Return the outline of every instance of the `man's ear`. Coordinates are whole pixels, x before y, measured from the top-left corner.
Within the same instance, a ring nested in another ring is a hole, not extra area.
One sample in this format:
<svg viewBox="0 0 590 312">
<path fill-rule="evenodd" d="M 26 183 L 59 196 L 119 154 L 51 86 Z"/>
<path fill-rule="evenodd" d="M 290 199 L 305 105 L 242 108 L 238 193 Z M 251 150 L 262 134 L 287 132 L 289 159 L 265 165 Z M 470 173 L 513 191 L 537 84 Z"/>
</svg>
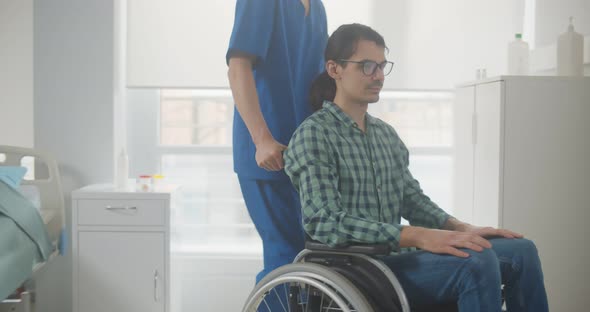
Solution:
<svg viewBox="0 0 590 312">
<path fill-rule="evenodd" d="M 328 60 L 325 65 L 326 71 L 330 77 L 336 80 L 340 78 L 340 68 L 339 64 L 332 60 Z"/>
</svg>

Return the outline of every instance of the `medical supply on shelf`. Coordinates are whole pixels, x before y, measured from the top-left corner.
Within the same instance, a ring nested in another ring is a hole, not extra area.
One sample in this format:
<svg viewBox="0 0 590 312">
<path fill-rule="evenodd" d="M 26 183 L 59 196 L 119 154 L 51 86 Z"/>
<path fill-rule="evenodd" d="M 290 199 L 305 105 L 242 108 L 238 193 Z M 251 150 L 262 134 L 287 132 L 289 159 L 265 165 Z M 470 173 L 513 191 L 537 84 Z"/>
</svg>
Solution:
<svg viewBox="0 0 590 312">
<path fill-rule="evenodd" d="M 152 190 L 152 177 L 149 175 L 141 175 L 137 180 L 137 190 L 147 192 Z"/>
<path fill-rule="evenodd" d="M 117 190 L 123 190 L 127 188 L 128 179 L 129 175 L 129 162 L 128 157 L 126 153 L 125 148 L 123 148 L 120 153 L 117 159 L 117 169 L 115 179 L 115 186 Z"/>
<path fill-rule="evenodd" d="M 476 70 L 476 80 L 479 80 L 487 78 L 487 70 L 484 68 L 480 68 Z"/>
<path fill-rule="evenodd" d="M 528 75 L 529 71 L 529 47 L 528 43 L 522 40 L 522 34 L 518 33 L 515 36 L 515 40 L 509 43 L 508 48 L 508 75 Z"/>
<path fill-rule="evenodd" d="M 573 17 L 570 17 L 570 22 L 567 31 L 559 36 L 557 42 L 557 76 L 583 76 L 583 61 L 584 39 L 582 35 L 576 32 L 575 32 L 573 24 Z"/>
</svg>

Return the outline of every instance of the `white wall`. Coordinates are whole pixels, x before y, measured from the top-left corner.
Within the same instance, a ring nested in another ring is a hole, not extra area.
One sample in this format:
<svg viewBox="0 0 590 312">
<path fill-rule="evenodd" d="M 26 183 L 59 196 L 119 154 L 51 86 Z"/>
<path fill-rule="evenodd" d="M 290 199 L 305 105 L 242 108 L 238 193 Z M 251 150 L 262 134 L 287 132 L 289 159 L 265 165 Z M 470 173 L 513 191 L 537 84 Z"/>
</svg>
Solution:
<svg viewBox="0 0 590 312">
<path fill-rule="evenodd" d="M 0 0 L 0 145 L 11 145 L 29 147 L 33 147 L 33 21 L 33 0 Z"/>
<path fill-rule="evenodd" d="M 115 1 L 95 0 L 34 0 L 34 44 L 35 146 L 51 153 L 57 158 L 65 192 L 68 232 L 71 232 L 71 214 L 70 191 L 86 184 L 112 181 L 113 173 L 114 135 L 114 44 L 115 40 L 114 31 Z M 43 312 L 71 312 L 71 254 L 58 259 L 39 274 L 37 304 Z"/>
<path fill-rule="evenodd" d="M 524 0 L 502 0 L 498 1 L 480 0 L 393 0 L 389 1 L 375 0 L 372 25 L 383 35 L 390 50 L 389 58 L 396 63 L 394 70 L 386 80 L 386 87 L 400 89 L 449 89 L 459 82 L 474 79 L 476 68 L 486 68 L 489 76 L 506 73 L 507 44 L 513 37 L 515 32 L 523 32 Z"/>
<path fill-rule="evenodd" d="M 327 14 L 328 34 L 330 34 L 337 29 L 340 25 L 354 23 L 359 23 L 369 25 L 373 22 L 373 13 L 377 6 L 387 5 L 389 1 L 385 1 L 367 0 L 363 1 L 353 0 L 322 0 Z"/>
<path fill-rule="evenodd" d="M 206 2 L 187 0 L 129 0 L 127 9 L 128 13 L 128 56 L 127 61 L 128 87 L 228 87 L 225 54 L 229 41 L 233 24 L 235 1 L 210 1 Z M 372 16 L 374 1 L 342 0 L 323 0 L 328 14 L 328 28 L 330 33 L 341 24 L 355 22 L 368 24 Z"/>
<path fill-rule="evenodd" d="M 488 76 L 507 74 L 507 45 L 513 38 L 515 33 L 524 33 L 526 40 L 539 47 L 554 43 L 557 35 L 565 30 L 570 15 L 575 16 L 576 29 L 583 34 L 590 34 L 590 1 L 586 0 L 444 0 L 323 0 L 328 18 L 329 33 L 341 24 L 355 22 L 367 24 L 373 27 L 383 35 L 390 50 L 388 57 L 396 63 L 394 70 L 386 81 L 386 87 L 398 89 L 450 89 L 459 82 L 475 79 L 475 69 L 486 68 Z M 227 87 L 226 69 L 224 57 L 233 23 L 234 1 L 194 2 L 183 0 L 166 1 L 162 0 L 129 0 L 129 57 L 128 62 L 129 86 Z M 529 10 L 525 21 L 525 4 Z"/>
<path fill-rule="evenodd" d="M 235 1 L 153 0 L 128 0 L 128 57 L 127 61 L 128 71 L 128 85 L 135 87 L 167 86 L 176 87 L 228 87 L 225 55 L 233 24 Z"/>
<path fill-rule="evenodd" d="M 390 50 L 389 58 L 396 63 L 395 70 L 386 82 L 386 87 L 400 89 L 450 89 L 458 82 L 473 79 L 476 68 L 486 68 L 489 75 L 505 74 L 506 70 L 506 56 L 507 44 L 513 37 L 515 32 L 523 32 L 524 0 L 386 0 L 323 0 L 327 12 L 329 33 L 341 24 L 356 22 L 370 25 L 383 35 Z M 235 1 L 216 1 L 202 2 L 183 0 L 129 0 L 128 13 L 129 20 L 128 63 L 128 85 L 136 87 L 227 87 L 225 55 L 233 22 Z"/>
</svg>

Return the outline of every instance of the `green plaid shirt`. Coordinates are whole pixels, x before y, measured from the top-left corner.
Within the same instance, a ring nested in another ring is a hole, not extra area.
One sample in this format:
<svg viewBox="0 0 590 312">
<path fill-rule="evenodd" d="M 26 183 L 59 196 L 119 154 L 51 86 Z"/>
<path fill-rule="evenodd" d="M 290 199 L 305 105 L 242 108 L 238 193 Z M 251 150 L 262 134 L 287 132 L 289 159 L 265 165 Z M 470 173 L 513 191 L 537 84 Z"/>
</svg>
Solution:
<svg viewBox="0 0 590 312">
<path fill-rule="evenodd" d="M 394 251 L 399 251 L 400 234 L 403 226 L 399 224 L 402 217 L 409 221 L 411 225 L 432 228 L 441 228 L 450 217 L 423 193 L 417 180 L 415 180 L 408 169 L 409 161 L 409 152 L 393 128 L 381 120 L 366 114 L 366 133 L 361 132 L 356 123 L 334 103 L 325 101 L 322 109 L 305 120 L 295 132 L 284 155 L 286 172 L 300 195 L 304 229 L 313 239 L 331 246 L 345 245 L 351 243 L 390 243 Z"/>
</svg>

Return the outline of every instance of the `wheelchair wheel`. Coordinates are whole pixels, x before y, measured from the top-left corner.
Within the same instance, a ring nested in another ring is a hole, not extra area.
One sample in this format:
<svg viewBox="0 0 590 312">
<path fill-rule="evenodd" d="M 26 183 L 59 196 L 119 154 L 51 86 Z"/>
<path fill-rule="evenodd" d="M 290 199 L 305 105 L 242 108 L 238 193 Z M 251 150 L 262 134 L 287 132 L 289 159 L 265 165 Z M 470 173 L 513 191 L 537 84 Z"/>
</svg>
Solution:
<svg viewBox="0 0 590 312">
<path fill-rule="evenodd" d="M 250 295 L 242 311 L 247 312 L 268 311 L 275 312 L 279 311 L 298 312 L 334 312 L 338 311 L 351 312 L 373 312 L 374 310 L 360 291 L 348 280 L 341 275 L 321 265 L 309 263 L 296 263 L 283 266 L 273 271 L 258 283 Z"/>
</svg>

